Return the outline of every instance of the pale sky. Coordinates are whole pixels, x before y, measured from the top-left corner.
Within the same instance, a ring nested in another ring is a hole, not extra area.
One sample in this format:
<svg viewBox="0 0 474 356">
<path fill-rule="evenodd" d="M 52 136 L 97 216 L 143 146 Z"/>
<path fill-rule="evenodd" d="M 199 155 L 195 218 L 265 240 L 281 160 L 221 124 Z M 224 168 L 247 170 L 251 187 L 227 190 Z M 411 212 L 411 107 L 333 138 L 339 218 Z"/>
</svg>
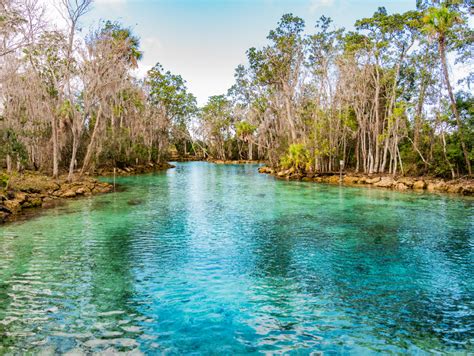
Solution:
<svg viewBox="0 0 474 356">
<path fill-rule="evenodd" d="M 307 32 L 311 32 L 318 18 L 322 15 L 332 17 L 335 26 L 351 27 L 357 19 L 370 16 L 381 6 L 385 6 L 389 12 L 401 12 L 415 8 L 415 0 L 95 0 L 92 10 L 85 17 L 82 24 L 84 34 L 101 20 L 116 20 L 131 28 L 141 39 L 141 47 L 145 55 L 139 66 L 139 76 L 143 74 L 156 63 L 160 62 L 164 68 L 182 76 L 187 82 L 188 89 L 197 97 L 199 104 L 204 104 L 211 95 L 224 94 L 233 83 L 234 69 L 240 64 L 246 64 L 245 52 L 248 48 L 265 45 L 268 31 L 275 27 L 282 14 L 290 12 L 305 19 Z M 51 5 L 55 0 L 45 0 Z"/>
</svg>

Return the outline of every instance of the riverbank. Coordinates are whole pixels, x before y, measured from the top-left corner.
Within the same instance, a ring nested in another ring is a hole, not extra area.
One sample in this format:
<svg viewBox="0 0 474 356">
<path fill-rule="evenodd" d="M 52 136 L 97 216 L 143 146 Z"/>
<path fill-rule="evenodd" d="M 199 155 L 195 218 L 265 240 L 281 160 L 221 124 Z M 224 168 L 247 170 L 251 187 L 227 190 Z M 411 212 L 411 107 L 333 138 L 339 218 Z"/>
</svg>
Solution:
<svg viewBox="0 0 474 356">
<path fill-rule="evenodd" d="M 175 168 L 175 166 L 166 162 L 160 163 L 150 163 L 143 165 L 128 166 L 120 167 L 115 167 L 115 174 L 118 176 L 126 176 L 139 174 L 152 173 L 152 172 L 166 170 L 171 168 Z M 100 176 L 114 176 L 114 167 L 106 167 L 104 168 L 100 168 L 96 170 L 95 175 Z"/>
<path fill-rule="evenodd" d="M 17 173 L 9 175 L 0 172 L 2 183 L 0 186 L 0 224 L 18 219 L 28 213 L 40 208 L 52 208 L 60 204 L 66 199 L 78 198 L 107 193 L 111 192 L 114 188 L 112 184 L 104 182 L 100 182 L 97 178 L 86 176 L 78 178 L 72 182 L 67 182 L 67 176 L 63 175 L 56 179 L 37 172 L 32 172 L 28 171 L 21 174 Z M 119 176 L 123 176 L 148 173 L 156 171 L 160 171 L 176 167 L 166 162 L 158 164 L 139 165 L 131 167 L 115 168 L 115 175 Z M 94 173 L 98 176 L 114 176 L 114 168 L 101 168 Z"/>
<path fill-rule="evenodd" d="M 304 174 L 296 172 L 292 169 L 282 170 L 276 170 L 266 166 L 259 167 L 259 173 L 268 174 L 280 179 L 305 181 L 310 182 L 351 185 L 364 186 L 371 186 L 402 191 L 410 190 L 447 193 L 458 194 L 469 196 L 474 196 L 474 180 L 470 179 L 466 179 L 446 180 L 428 177 L 394 177 L 386 175 L 367 175 L 356 173 L 346 173 L 342 175 L 342 181 L 341 183 L 339 174 L 312 174 L 308 173 Z"/>
<path fill-rule="evenodd" d="M 104 182 L 100 182 L 95 178 L 89 177 L 85 177 L 69 183 L 66 179 L 65 175 L 57 179 L 52 178 L 36 172 L 28 172 L 21 174 L 15 174 L 11 175 L 1 174 L 6 185 L 0 188 L 0 224 L 6 222 L 15 220 L 26 212 L 31 212 L 32 208 L 50 208 L 58 205 L 64 199 L 68 199 L 107 193 L 113 190 L 113 185 Z"/>
</svg>

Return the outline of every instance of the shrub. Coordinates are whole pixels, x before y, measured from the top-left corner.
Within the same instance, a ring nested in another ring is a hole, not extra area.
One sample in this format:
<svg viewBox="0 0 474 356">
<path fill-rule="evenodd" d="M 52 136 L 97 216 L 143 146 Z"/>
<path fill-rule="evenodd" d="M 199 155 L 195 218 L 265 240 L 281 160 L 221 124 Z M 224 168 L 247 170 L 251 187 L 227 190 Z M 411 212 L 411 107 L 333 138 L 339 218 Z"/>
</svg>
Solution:
<svg viewBox="0 0 474 356">
<path fill-rule="evenodd" d="M 303 172 L 309 168 L 311 163 L 310 153 L 308 149 L 302 144 L 291 144 L 288 149 L 288 153 L 282 157 L 280 162 L 282 167 L 288 169 L 293 168 L 297 172 Z"/>
</svg>

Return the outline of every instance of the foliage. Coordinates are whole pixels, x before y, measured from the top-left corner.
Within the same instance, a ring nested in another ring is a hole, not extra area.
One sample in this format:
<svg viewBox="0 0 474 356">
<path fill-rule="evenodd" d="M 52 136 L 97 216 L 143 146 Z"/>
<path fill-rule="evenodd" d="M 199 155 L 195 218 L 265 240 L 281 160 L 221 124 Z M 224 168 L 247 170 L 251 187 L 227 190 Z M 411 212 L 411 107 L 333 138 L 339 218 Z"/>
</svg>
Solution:
<svg viewBox="0 0 474 356">
<path fill-rule="evenodd" d="M 288 169 L 293 169 L 297 172 L 303 172 L 309 168 L 311 163 L 310 160 L 310 154 L 308 149 L 302 144 L 291 144 L 288 149 L 288 153 L 281 158 L 281 167 Z"/>
<path fill-rule="evenodd" d="M 427 0 L 419 3 L 416 9 L 401 13 L 390 13 L 384 8 L 379 8 L 372 16 L 357 20 L 353 32 L 334 27 L 331 19 L 323 16 L 317 22 L 314 32 L 306 35 L 304 21 L 292 14 L 285 14 L 268 36 L 269 43 L 261 48 L 252 47 L 247 52 L 248 65 L 237 66 L 234 83 L 227 95 L 232 110 L 224 116 L 233 120 L 215 120 L 214 130 L 227 134 L 223 142 L 247 141 L 258 146 L 258 157 L 267 159 L 271 165 L 324 172 L 336 170 L 342 158 L 347 168 L 367 173 L 416 174 L 432 174 L 452 177 L 470 172 L 470 162 L 472 158 L 472 125 L 468 116 L 470 101 L 455 100 L 447 69 L 447 54 L 468 63 L 472 47 L 472 32 L 466 24 L 467 8 L 459 3 L 449 2 L 436 3 Z M 217 141 L 212 135 L 203 136 L 207 147 L 214 147 Z M 245 135 L 247 124 L 253 126 L 251 135 Z M 464 82 L 473 77 L 470 72 Z M 254 151 L 249 147 L 248 156 Z"/>
<path fill-rule="evenodd" d="M 70 179 L 77 169 L 83 174 L 103 165 L 142 164 L 166 160 L 168 147 L 176 147 L 181 155 L 189 153 L 220 159 L 266 159 L 273 167 L 281 166 L 299 171 L 330 172 L 338 169 L 341 158 L 346 162 L 346 168 L 366 173 L 425 174 L 454 177 L 471 174 L 471 162 L 474 158 L 473 97 L 466 89 L 474 76 L 471 70 L 459 83 L 451 83 L 450 67 L 463 63 L 468 67 L 472 60 L 473 32 L 468 23 L 469 7 L 461 1 L 445 1 L 419 0 L 415 9 L 401 13 L 390 13 L 383 7 L 377 9 L 370 17 L 359 19 L 351 32 L 336 27 L 330 18 L 322 16 L 311 30 L 299 16 L 286 13 L 268 34 L 266 45 L 247 50 L 247 64 L 238 66 L 235 71 L 235 82 L 225 95 L 212 96 L 204 106 L 199 108 L 184 79 L 166 70 L 158 63 L 141 80 L 134 77 L 133 72 L 142 56 L 139 39 L 130 28 L 113 21 L 104 21 L 83 40 L 77 36 L 79 19 L 89 10 L 90 0 L 65 1 L 62 11 L 69 27 L 64 31 L 53 28 L 42 20 L 41 6 L 34 2 L 5 0 L 5 11 L 0 19 L 0 29 L 3 39 L 0 49 L 1 120 L 0 159 L 3 164 L 50 171 L 57 177 L 59 169 L 68 170 Z"/>
</svg>

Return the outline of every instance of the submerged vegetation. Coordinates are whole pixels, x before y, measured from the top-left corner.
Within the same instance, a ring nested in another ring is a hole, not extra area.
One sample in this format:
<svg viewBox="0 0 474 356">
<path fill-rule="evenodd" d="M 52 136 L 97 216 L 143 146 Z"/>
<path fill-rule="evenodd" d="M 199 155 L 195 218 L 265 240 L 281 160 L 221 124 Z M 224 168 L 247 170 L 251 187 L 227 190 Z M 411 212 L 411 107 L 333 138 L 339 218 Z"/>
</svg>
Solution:
<svg viewBox="0 0 474 356">
<path fill-rule="evenodd" d="M 472 175 L 474 137 L 473 97 L 468 88 L 473 74 L 457 69 L 458 76 L 464 72 L 464 78 L 455 83 L 449 64 L 468 66 L 472 60 L 473 32 L 468 25 L 469 5 L 454 1 L 444 2 L 418 1 L 416 9 L 403 13 L 389 14 L 385 8 L 379 8 L 372 17 L 357 20 L 353 31 L 335 27 L 330 18 L 322 16 L 312 31 L 306 31 L 304 20 L 291 14 L 284 14 L 276 28 L 269 32 L 267 46 L 247 50 L 248 64 L 238 66 L 235 72 L 235 83 L 225 95 L 212 96 L 200 110 L 181 76 L 170 73 L 157 63 L 142 80 L 132 74 L 142 56 L 139 38 L 128 28 L 116 22 L 104 21 L 86 36 L 79 36 L 81 18 L 89 11 L 92 0 L 61 0 L 63 17 L 67 20 L 67 28 L 60 30 L 47 25 L 42 8 L 34 1 L 5 0 L 0 5 L 0 31 L 3 37 L 0 50 L 1 115 L 0 120 L 0 164 L 9 171 L 27 169 L 44 171 L 55 177 L 66 171 L 70 182 L 76 172 L 81 175 L 105 167 L 122 167 L 164 162 L 171 146 L 182 157 L 189 153 L 203 157 L 221 160 L 266 160 L 270 166 L 310 173 L 338 171 L 342 160 L 346 169 L 368 174 L 425 175 L 453 178 Z"/>
</svg>

